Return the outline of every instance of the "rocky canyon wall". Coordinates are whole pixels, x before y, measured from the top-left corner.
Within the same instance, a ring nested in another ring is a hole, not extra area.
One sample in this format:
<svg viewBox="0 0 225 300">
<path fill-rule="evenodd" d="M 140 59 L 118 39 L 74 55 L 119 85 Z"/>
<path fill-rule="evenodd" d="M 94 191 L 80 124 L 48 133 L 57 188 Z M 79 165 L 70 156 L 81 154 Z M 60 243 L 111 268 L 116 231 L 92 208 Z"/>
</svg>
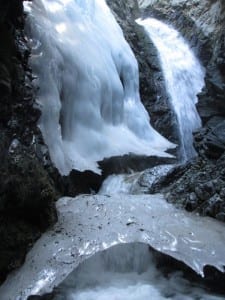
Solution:
<svg viewBox="0 0 225 300">
<path fill-rule="evenodd" d="M 54 203 L 56 196 L 54 186 L 44 166 L 41 150 L 43 143 L 37 124 L 40 113 L 34 106 L 34 92 L 32 84 L 33 75 L 28 63 L 30 52 L 24 32 L 24 18 L 22 1 L 18 0 L 10 0 L 0 2 L 0 119 L 0 156 L 1 160 L 0 171 L 0 238 L 1 242 L 0 249 L 0 284 L 8 272 L 22 263 L 27 250 L 46 228 L 56 220 L 56 212 L 54 207 Z"/>
</svg>

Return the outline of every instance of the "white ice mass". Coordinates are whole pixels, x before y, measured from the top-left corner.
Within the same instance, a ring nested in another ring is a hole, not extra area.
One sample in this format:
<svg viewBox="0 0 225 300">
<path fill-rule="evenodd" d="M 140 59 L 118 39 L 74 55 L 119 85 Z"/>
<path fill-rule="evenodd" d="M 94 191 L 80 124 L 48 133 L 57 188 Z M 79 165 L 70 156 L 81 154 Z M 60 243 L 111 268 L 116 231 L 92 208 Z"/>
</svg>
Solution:
<svg viewBox="0 0 225 300">
<path fill-rule="evenodd" d="M 174 146 L 151 127 L 148 114 L 140 101 L 139 90 L 138 68 L 136 60 L 119 26 L 104 0 L 43 0 L 25 4 L 29 13 L 27 31 L 33 49 L 32 62 L 32 67 L 38 78 L 36 83 L 39 87 L 38 100 L 42 113 L 40 121 L 40 127 L 45 140 L 49 148 L 51 159 L 62 174 L 67 174 L 73 169 L 82 170 L 91 170 L 100 174 L 97 162 L 107 157 L 127 154 L 169 156 L 163 151 Z"/>
</svg>

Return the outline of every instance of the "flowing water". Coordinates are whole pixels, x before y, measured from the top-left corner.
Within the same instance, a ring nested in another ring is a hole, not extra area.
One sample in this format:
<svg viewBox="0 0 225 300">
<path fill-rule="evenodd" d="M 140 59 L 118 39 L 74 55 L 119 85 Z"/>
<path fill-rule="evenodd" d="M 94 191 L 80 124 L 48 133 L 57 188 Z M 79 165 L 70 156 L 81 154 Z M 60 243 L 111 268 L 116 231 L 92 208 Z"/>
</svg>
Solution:
<svg viewBox="0 0 225 300">
<path fill-rule="evenodd" d="M 122 174 L 116 175 L 114 174 L 107 177 L 102 184 L 98 194 L 103 195 L 126 194 L 143 194 L 148 193 L 152 186 L 160 180 L 162 176 L 166 176 L 175 166 L 171 164 L 169 165 L 159 165 L 141 172 L 136 172 L 129 174 Z"/>
<path fill-rule="evenodd" d="M 193 146 L 193 141 L 192 132 L 201 127 L 201 121 L 195 106 L 197 102 L 197 95 L 202 89 L 204 85 L 204 79 L 205 71 L 185 40 L 174 28 L 154 18 L 138 19 L 138 23 L 143 26 L 155 45 L 158 51 L 165 80 L 167 91 L 170 97 L 171 107 L 175 112 L 178 121 L 180 134 L 181 152 L 181 156 L 184 161 L 191 158 L 196 154 Z"/>
<path fill-rule="evenodd" d="M 156 265 L 156 260 L 148 246 L 144 244 L 135 243 L 137 244 L 130 244 L 114 246 L 108 250 L 99 253 L 84 262 L 61 284 L 57 290 L 57 294 L 54 300 L 146 300 L 198 300 L 218 300 L 223 299 L 225 297 L 213 295 L 186 279 L 181 271 L 177 271 L 164 275 L 159 270 Z"/>
</svg>

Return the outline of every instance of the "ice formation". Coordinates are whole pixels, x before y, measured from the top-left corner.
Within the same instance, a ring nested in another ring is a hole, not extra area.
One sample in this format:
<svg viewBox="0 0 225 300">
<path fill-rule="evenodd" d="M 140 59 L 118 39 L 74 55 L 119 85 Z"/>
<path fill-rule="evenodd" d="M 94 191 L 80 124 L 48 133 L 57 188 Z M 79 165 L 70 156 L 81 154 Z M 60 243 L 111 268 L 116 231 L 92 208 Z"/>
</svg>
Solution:
<svg viewBox="0 0 225 300">
<path fill-rule="evenodd" d="M 26 8 L 28 12 L 27 31 L 33 49 L 32 62 L 32 67 L 38 78 L 37 83 L 39 87 L 38 98 L 38 103 L 41 108 L 42 114 L 40 121 L 40 127 L 45 140 L 49 148 L 51 159 L 62 174 L 68 174 L 73 168 L 81 171 L 90 170 L 100 174 L 97 162 L 107 157 L 127 154 L 169 156 L 163 151 L 175 146 L 159 134 L 150 126 L 148 114 L 140 101 L 138 68 L 136 60 L 119 26 L 104 0 L 35 0 L 30 4 L 26 3 Z"/>
<path fill-rule="evenodd" d="M 157 300 L 219 300 L 225 299 L 223 295 L 213 295 L 213 293 L 205 290 L 195 282 L 191 282 L 185 278 L 183 272 L 175 271 L 170 273 L 169 276 L 162 273 L 157 267 L 158 263 L 148 245 L 140 243 L 133 243 L 129 244 L 121 244 L 104 251 L 98 253 L 85 261 L 75 270 L 70 275 L 57 289 L 57 293 L 54 300 L 60 300 L 64 299 L 71 300 L 88 300 L 92 299 L 99 300 L 123 300 L 127 299 L 132 300 L 144 300 L 148 299 Z"/>
<path fill-rule="evenodd" d="M 58 285 L 81 263 L 98 252 L 119 244 L 142 242 L 161 252 L 169 255 L 185 263 L 202 276 L 204 267 L 211 264 L 223 272 L 225 263 L 224 249 L 225 243 L 225 237 L 224 224 L 206 217 L 202 217 L 178 210 L 171 204 L 167 203 L 162 195 L 122 195 L 104 196 L 100 195 L 86 196 L 81 196 L 74 198 L 62 198 L 57 202 L 58 214 L 58 221 L 54 227 L 42 235 L 28 254 L 22 267 L 10 275 L 0 289 L 0 299 L 15 300 L 15 299 L 24 300 L 30 295 L 41 294 L 51 291 L 53 287 Z"/>
</svg>

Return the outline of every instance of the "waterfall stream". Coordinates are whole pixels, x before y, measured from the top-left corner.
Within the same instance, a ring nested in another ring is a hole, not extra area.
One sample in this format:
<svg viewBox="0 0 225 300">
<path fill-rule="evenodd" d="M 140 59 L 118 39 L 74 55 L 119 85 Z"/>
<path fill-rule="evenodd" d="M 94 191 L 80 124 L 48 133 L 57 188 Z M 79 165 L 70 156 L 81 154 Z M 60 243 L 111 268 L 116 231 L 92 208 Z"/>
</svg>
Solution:
<svg viewBox="0 0 225 300">
<path fill-rule="evenodd" d="M 184 161 L 191 158 L 196 154 L 193 146 L 193 141 L 192 132 L 201 127 L 201 121 L 195 106 L 197 102 L 197 95 L 202 89 L 204 85 L 204 79 L 205 71 L 185 40 L 174 28 L 154 18 L 138 19 L 138 23 L 143 26 L 155 45 L 158 51 L 165 80 L 167 90 L 171 104 L 171 108 L 174 110 L 178 120 L 180 134 L 181 152 L 181 156 Z"/>
</svg>

